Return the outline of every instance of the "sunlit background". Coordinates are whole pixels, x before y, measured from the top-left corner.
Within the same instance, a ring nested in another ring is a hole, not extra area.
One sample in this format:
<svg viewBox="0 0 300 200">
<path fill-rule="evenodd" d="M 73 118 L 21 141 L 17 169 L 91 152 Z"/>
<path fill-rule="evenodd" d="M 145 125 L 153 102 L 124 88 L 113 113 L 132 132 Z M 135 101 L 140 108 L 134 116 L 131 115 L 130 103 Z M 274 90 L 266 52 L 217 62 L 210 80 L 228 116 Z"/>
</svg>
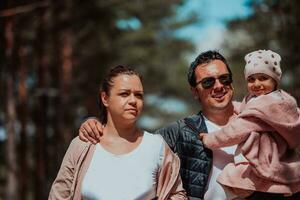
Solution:
<svg viewBox="0 0 300 200">
<path fill-rule="evenodd" d="M 43 0 L 39 1 L 33 0 L 16 1 L 12 0 L 0 0 L 0 70 L 1 74 L 0 91 L 0 199 L 47 199 L 50 186 L 57 172 L 66 149 L 72 138 L 77 137 L 79 125 L 88 117 L 98 115 L 98 89 L 100 81 L 108 68 L 120 64 L 130 66 L 136 69 L 142 74 L 146 93 L 144 113 L 139 121 L 139 126 L 146 130 L 153 131 L 173 121 L 198 112 L 202 108 L 191 94 L 186 76 L 189 65 L 198 54 L 207 50 L 217 50 L 227 58 L 234 75 L 235 99 L 240 101 L 246 93 L 243 73 L 244 65 L 244 54 L 259 49 L 270 49 L 281 54 L 283 74 L 281 86 L 294 96 L 300 102 L 300 78 L 299 35 L 300 20 L 298 16 L 300 5 L 299 1 L 259 0 L 150 0 L 91 0 L 87 1 L 75 0 Z"/>
</svg>

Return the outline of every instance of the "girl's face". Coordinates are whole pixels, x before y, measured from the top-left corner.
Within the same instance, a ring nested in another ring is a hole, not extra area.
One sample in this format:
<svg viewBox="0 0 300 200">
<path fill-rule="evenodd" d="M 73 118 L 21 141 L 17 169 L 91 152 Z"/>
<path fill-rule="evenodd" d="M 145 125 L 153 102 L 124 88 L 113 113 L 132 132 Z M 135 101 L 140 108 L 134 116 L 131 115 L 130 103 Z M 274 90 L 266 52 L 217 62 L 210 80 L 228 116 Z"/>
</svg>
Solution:
<svg viewBox="0 0 300 200">
<path fill-rule="evenodd" d="M 127 75 L 121 74 L 123 75 L 119 75 L 113 79 L 113 84 L 110 90 L 109 94 L 102 92 L 101 97 L 102 95 L 102 100 L 107 109 L 108 114 L 110 115 L 114 122 L 130 124 L 136 121 L 140 115 L 143 107 L 143 97 L 144 93 L 143 88 L 141 81 L 139 77 L 135 75 Z"/>
<path fill-rule="evenodd" d="M 266 74 L 258 73 L 259 74 L 254 74 L 248 77 L 247 80 L 247 88 L 249 93 L 256 96 L 264 95 L 269 93 L 275 90 L 276 88 L 276 82 L 274 79 L 267 75 Z"/>
</svg>

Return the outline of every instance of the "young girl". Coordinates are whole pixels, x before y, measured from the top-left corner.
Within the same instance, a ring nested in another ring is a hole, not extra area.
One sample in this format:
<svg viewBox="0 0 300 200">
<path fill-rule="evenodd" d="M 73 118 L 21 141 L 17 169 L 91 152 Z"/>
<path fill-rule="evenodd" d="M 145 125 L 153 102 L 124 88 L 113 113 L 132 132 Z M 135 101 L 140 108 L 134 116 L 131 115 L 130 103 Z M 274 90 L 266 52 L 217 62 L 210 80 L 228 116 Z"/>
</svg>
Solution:
<svg viewBox="0 0 300 200">
<path fill-rule="evenodd" d="M 69 199 L 78 200 L 82 199 L 91 200 L 98 200 L 103 199 L 107 200 L 124 199 L 129 200 L 136 199 L 143 200 L 156 199 L 160 200 L 171 199 L 187 199 L 179 174 L 180 163 L 179 159 L 170 149 L 161 136 L 152 134 L 141 130 L 136 126 L 136 122 L 140 115 L 143 107 L 143 97 L 144 93 L 141 79 L 138 73 L 131 69 L 123 66 L 117 66 L 110 71 L 102 83 L 100 93 L 100 103 L 101 121 L 105 126 L 103 130 L 105 134 L 97 145 L 83 142 L 77 137 L 71 143 L 64 158 L 56 179 L 53 184 L 48 198 L 52 200 Z"/>
<path fill-rule="evenodd" d="M 284 91 L 278 88 L 282 73 L 280 67 L 281 56 L 276 53 L 269 50 L 259 50 L 248 54 L 245 57 L 246 64 L 245 69 L 245 76 L 247 83 L 247 88 L 249 93 L 244 99 L 240 107 L 240 114 L 228 124 L 218 131 L 205 134 L 201 132 L 200 137 L 207 148 L 214 149 L 238 144 L 235 156 L 234 162 L 227 165 L 218 178 L 218 182 L 235 193 L 238 197 L 246 197 L 251 195 L 254 191 L 258 191 L 262 193 L 277 193 L 289 196 L 300 191 L 300 161 L 299 157 L 294 150 L 300 143 L 300 113 L 295 99 Z"/>
</svg>

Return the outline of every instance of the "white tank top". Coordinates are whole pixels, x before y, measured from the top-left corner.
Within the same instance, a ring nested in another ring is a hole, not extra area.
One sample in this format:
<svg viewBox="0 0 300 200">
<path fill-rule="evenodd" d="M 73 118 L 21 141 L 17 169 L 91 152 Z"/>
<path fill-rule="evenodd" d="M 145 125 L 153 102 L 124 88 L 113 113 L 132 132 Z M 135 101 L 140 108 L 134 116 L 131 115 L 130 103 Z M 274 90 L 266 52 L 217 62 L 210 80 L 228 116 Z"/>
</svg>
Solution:
<svg viewBox="0 0 300 200">
<path fill-rule="evenodd" d="M 164 154 L 164 139 L 159 135 L 155 135 L 145 132 L 144 133 L 141 143 L 132 151 L 126 154 L 118 155 L 113 154 L 107 151 L 99 144 L 97 144 L 89 167 L 83 181 L 81 190 L 82 192 L 82 197 L 87 200 L 145 200 L 151 199 L 155 197 L 158 177 L 159 168 L 161 167 Z"/>
</svg>

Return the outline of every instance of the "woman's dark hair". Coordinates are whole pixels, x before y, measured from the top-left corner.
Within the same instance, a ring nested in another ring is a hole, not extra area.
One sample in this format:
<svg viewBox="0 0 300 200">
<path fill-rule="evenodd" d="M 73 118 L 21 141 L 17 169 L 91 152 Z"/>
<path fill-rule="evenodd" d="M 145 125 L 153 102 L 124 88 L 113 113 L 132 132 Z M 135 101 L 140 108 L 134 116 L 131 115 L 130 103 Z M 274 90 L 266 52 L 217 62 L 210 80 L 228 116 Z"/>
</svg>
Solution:
<svg viewBox="0 0 300 200">
<path fill-rule="evenodd" d="M 231 69 L 229 67 L 226 60 L 219 52 L 210 50 L 202 53 L 197 56 L 195 60 L 191 63 L 188 72 L 188 81 L 190 85 L 190 86 L 195 87 L 196 85 L 195 68 L 196 70 L 197 66 L 205 63 L 209 63 L 213 61 L 214 60 L 221 60 L 226 66 L 229 73 L 230 74 L 232 75 Z"/>
<path fill-rule="evenodd" d="M 110 69 L 110 70 L 105 76 L 100 86 L 99 100 L 100 116 L 100 121 L 102 124 L 106 124 L 107 122 L 107 109 L 103 103 L 102 100 L 101 96 L 101 92 L 105 92 L 108 96 L 110 93 L 111 87 L 112 87 L 114 82 L 113 79 L 118 76 L 121 75 L 135 75 L 139 77 L 142 82 L 142 78 L 140 74 L 132 68 L 120 65 L 117 66 Z"/>
</svg>

